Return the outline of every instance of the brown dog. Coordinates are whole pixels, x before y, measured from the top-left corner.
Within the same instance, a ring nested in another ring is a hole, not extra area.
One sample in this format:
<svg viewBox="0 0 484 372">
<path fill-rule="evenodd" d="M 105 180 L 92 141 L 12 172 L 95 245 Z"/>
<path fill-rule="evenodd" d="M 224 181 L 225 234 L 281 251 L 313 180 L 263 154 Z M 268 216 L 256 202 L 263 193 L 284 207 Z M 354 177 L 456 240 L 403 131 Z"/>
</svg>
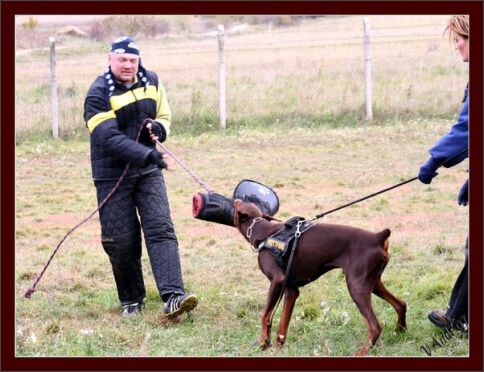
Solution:
<svg viewBox="0 0 484 372">
<path fill-rule="evenodd" d="M 406 303 L 389 292 L 382 283 L 381 276 L 389 260 L 388 253 L 390 230 L 386 229 L 376 233 L 350 226 L 319 223 L 300 235 L 290 268 L 290 279 L 286 283 L 282 313 L 275 342 L 275 346 L 282 346 L 285 342 L 289 324 L 295 303 L 299 295 L 299 288 L 315 280 L 332 269 L 340 268 L 344 271 L 349 292 L 365 321 L 368 333 L 365 343 L 354 355 L 367 355 L 369 348 L 373 346 L 381 334 L 382 328 L 372 308 L 371 292 L 391 304 L 398 314 L 398 318 L 396 332 L 406 329 Z M 251 245 L 256 248 L 270 236 L 284 227 L 284 223 L 261 212 L 255 204 L 247 203 L 237 199 L 234 203 L 234 225 Z M 264 349 L 271 345 L 271 314 L 279 299 L 285 277 L 285 270 L 276 263 L 276 257 L 266 249 L 261 249 L 258 256 L 259 267 L 270 281 L 270 286 L 267 301 L 261 315 L 262 332 L 259 339 L 259 346 Z"/>
</svg>

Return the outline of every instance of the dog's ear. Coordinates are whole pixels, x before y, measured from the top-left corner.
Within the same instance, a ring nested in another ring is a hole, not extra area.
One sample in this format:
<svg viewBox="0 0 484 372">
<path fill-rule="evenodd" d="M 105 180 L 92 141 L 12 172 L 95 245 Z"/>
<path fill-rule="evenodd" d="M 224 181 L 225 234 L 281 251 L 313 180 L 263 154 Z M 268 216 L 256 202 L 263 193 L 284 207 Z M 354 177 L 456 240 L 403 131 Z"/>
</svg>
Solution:
<svg viewBox="0 0 484 372">
<path fill-rule="evenodd" d="M 240 210 L 241 205 L 243 204 L 242 200 L 238 199 L 235 199 L 233 203 L 234 211 L 234 227 L 239 228 L 241 223 L 245 222 L 249 219 L 249 215 Z"/>
<path fill-rule="evenodd" d="M 240 225 L 240 224 L 245 222 L 250 218 L 249 214 L 242 211 L 238 210 L 236 214 L 236 217 L 234 222 L 236 226 Z"/>
<path fill-rule="evenodd" d="M 240 205 L 241 203 L 242 205 L 242 200 L 238 199 L 235 199 L 233 203 L 233 207 L 234 207 L 236 211 Z"/>
<path fill-rule="evenodd" d="M 262 217 L 266 220 L 269 221 L 274 221 L 281 222 L 281 220 L 275 218 L 269 215 L 264 213 Z"/>
</svg>

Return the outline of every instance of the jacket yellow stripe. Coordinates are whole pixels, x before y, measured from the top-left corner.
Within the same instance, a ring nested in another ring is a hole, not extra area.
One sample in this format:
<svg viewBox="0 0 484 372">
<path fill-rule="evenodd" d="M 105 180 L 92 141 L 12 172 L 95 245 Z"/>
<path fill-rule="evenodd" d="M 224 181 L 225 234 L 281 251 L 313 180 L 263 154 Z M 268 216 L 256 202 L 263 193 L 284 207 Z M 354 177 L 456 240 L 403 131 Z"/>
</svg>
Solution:
<svg viewBox="0 0 484 372">
<path fill-rule="evenodd" d="M 113 110 L 111 110 L 107 112 L 102 112 L 95 115 L 87 122 L 88 131 L 89 130 L 91 134 L 95 128 L 100 124 L 106 120 L 116 118 L 116 116 Z"/>
<path fill-rule="evenodd" d="M 148 86 L 145 93 L 145 87 L 141 87 L 125 93 L 121 95 L 113 96 L 110 99 L 111 106 L 113 110 L 117 110 L 130 104 L 140 100 L 150 98 L 156 101 L 158 96 L 157 95 L 156 86 Z"/>
<path fill-rule="evenodd" d="M 148 86 L 146 90 L 142 87 L 127 92 L 121 95 L 111 97 L 110 100 L 112 110 L 106 112 L 102 112 L 95 115 L 87 122 L 88 131 L 89 130 L 91 134 L 95 128 L 104 121 L 110 119 L 116 118 L 115 111 L 135 102 L 144 99 L 148 99 L 150 98 L 157 101 L 158 97 L 158 94 L 155 86 Z"/>
</svg>

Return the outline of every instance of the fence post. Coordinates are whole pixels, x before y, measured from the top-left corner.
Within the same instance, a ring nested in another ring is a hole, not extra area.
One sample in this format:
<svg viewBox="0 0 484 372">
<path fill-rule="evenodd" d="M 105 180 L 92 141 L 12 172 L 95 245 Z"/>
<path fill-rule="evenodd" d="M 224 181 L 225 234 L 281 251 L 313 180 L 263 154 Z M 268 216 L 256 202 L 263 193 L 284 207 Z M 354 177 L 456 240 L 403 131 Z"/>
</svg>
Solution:
<svg viewBox="0 0 484 372">
<path fill-rule="evenodd" d="M 372 75 L 371 62 L 370 47 L 371 49 L 370 40 L 370 22 L 369 18 L 364 18 L 363 22 L 364 24 L 364 49 L 365 71 L 365 91 L 366 113 L 366 117 L 369 121 L 373 118 L 372 107 Z"/>
<path fill-rule="evenodd" d="M 58 138 L 58 111 L 57 90 L 55 70 L 55 38 L 49 36 L 50 50 L 50 60 L 51 94 L 52 121 L 52 133 L 54 138 Z"/>
<path fill-rule="evenodd" d="M 226 98 L 225 75 L 225 70 L 224 47 L 224 26 L 220 24 L 218 27 L 218 45 L 219 67 L 219 109 L 220 129 L 226 129 Z"/>
</svg>

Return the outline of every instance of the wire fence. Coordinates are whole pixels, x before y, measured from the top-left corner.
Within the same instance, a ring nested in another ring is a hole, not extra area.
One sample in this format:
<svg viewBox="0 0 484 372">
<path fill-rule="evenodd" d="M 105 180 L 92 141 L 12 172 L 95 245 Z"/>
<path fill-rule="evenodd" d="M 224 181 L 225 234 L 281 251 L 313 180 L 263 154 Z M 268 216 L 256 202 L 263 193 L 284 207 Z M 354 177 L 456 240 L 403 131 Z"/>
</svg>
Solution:
<svg viewBox="0 0 484 372">
<path fill-rule="evenodd" d="M 366 88 L 363 17 L 350 17 L 344 22 L 315 23 L 308 28 L 268 29 L 252 33 L 244 27 L 227 29 L 223 44 L 225 99 L 227 126 L 255 122 L 269 123 L 292 122 L 302 125 L 349 120 L 361 121 L 368 117 Z M 418 22 L 407 25 L 402 21 L 407 18 L 370 17 L 370 22 L 371 104 L 374 120 L 425 117 L 451 117 L 457 113 L 468 76 L 468 67 L 442 37 L 447 16 L 419 16 Z M 53 119 L 57 115 L 60 136 L 87 135 L 83 118 L 84 97 L 95 76 L 102 74 L 107 66 L 107 51 L 110 43 L 95 43 L 85 38 L 72 37 L 66 45 L 57 46 L 55 52 L 55 70 L 51 66 L 48 40 L 44 48 L 31 51 L 18 51 L 16 58 L 16 125 L 17 139 L 34 130 L 51 131 Z M 220 56 L 219 43 L 216 32 L 187 38 L 159 38 L 139 40 L 142 60 L 146 68 L 157 72 L 166 88 L 173 115 L 172 123 L 174 132 L 179 127 L 195 127 L 208 128 L 218 126 L 220 119 Z M 53 106 L 52 81 L 56 83 L 57 105 Z"/>
</svg>

